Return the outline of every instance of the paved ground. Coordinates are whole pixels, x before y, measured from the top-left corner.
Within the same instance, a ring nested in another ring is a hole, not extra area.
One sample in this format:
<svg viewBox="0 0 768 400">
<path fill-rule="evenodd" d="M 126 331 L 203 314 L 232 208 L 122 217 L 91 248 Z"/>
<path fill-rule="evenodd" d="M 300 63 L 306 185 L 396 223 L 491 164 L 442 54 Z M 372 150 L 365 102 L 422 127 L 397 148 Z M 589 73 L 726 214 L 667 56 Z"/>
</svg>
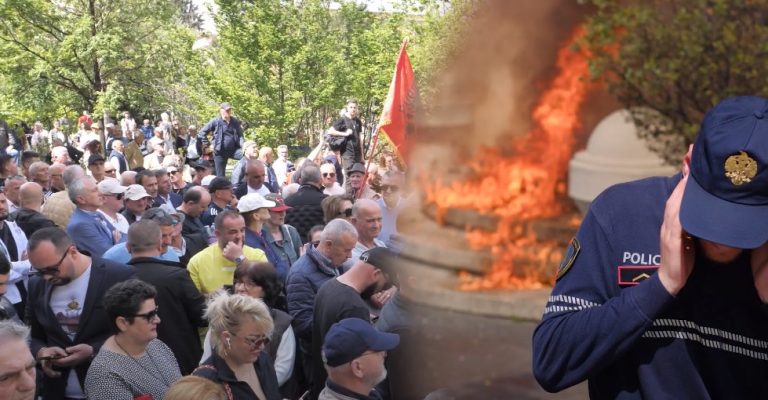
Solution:
<svg viewBox="0 0 768 400">
<path fill-rule="evenodd" d="M 407 379 L 408 395 L 394 397 L 398 399 L 421 399 L 427 394 L 441 388 L 445 389 L 434 399 L 554 399 L 567 400 L 588 398 L 585 382 L 558 394 L 549 394 L 542 390 L 533 378 L 531 370 L 531 339 L 535 323 L 508 319 L 492 318 L 425 307 L 416 310 L 416 333 L 413 342 L 408 345 L 406 354 L 409 373 Z"/>
</svg>

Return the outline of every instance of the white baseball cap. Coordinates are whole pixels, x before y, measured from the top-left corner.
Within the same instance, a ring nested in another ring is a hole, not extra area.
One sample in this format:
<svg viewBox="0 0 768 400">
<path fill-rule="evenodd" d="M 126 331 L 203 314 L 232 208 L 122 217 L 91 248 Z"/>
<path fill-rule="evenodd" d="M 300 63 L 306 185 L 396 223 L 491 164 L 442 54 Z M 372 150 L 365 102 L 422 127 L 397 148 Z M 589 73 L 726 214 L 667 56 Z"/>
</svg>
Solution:
<svg viewBox="0 0 768 400">
<path fill-rule="evenodd" d="M 117 179 L 109 177 L 105 177 L 101 182 L 99 182 L 97 186 L 100 193 L 105 194 L 117 194 L 124 193 L 128 188 L 128 187 L 120 185 L 120 183 Z"/>
<path fill-rule="evenodd" d="M 209 175 L 204 177 L 203 177 L 201 181 L 201 185 L 205 187 L 208 187 L 210 184 L 216 177 L 215 175 Z"/>
<path fill-rule="evenodd" d="M 257 193 L 251 193 L 245 195 L 238 200 L 237 208 L 240 213 L 244 213 L 262 208 L 274 208 L 277 204 L 276 202 L 267 200 L 261 195 Z"/>
<path fill-rule="evenodd" d="M 125 192 L 125 197 L 130 200 L 140 200 L 144 198 L 151 197 L 146 191 L 142 185 L 134 184 L 129 186 Z"/>
</svg>

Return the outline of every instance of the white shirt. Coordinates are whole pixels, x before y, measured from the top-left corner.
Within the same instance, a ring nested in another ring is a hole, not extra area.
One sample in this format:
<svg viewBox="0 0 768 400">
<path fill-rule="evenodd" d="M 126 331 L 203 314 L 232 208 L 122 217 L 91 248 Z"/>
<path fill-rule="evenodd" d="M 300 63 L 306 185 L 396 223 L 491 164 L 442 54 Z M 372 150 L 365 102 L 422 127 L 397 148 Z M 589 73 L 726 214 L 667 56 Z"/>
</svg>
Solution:
<svg viewBox="0 0 768 400">
<path fill-rule="evenodd" d="M 335 195 L 345 195 L 346 191 L 340 186 L 338 182 L 334 182 L 333 186 L 329 188 L 325 187 L 323 191 L 323 193 L 330 196 Z"/>
<path fill-rule="evenodd" d="M 62 329 L 73 341 L 76 336 L 79 328 L 80 318 L 84 307 L 85 299 L 90 279 L 91 269 L 90 264 L 87 269 L 77 278 L 65 285 L 54 287 L 51 292 L 50 307 L 54 315 L 60 324 Z M 74 398 L 86 398 L 78 380 L 75 370 L 73 368 L 69 374 L 65 391 L 65 397 Z"/>
<path fill-rule="evenodd" d="M 252 188 L 249 186 L 247 186 L 248 192 L 247 191 L 248 194 L 253 193 L 257 193 L 263 195 L 261 196 L 265 196 L 270 193 L 269 189 L 265 186 L 267 185 L 262 185 L 260 189 L 256 190 Z"/>
<path fill-rule="evenodd" d="M 107 221 L 111 223 L 115 228 L 123 234 L 127 234 L 129 228 L 129 224 L 126 218 L 120 213 L 116 213 L 117 217 L 118 218 L 114 219 L 103 211 L 101 209 L 97 210 L 105 217 Z"/>
</svg>

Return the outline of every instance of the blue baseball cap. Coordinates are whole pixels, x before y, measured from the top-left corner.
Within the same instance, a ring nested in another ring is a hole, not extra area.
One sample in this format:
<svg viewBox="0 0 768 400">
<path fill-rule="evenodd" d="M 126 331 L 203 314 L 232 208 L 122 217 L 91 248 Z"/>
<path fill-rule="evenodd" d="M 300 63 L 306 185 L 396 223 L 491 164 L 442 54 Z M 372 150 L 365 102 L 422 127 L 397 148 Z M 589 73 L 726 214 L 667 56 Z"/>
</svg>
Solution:
<svg viewBox="0 0 768 400">
<path fill-rule="evenodd" d="M 378 331 L 367 321 L 356 318 L 346 318 L 332 325 L 325 337 L 322 352 L 323 360 L 329 367 L 336 367 L 347 363 L 359 357 L 367 351 L 388 351 L 394 349 L 399 344 L 400 338 L 398 334 L 388 333 Z"/>
<path fill-rule="evenodd" d="M 690 174 L 685 188 L 680 211 L 680 219 L 683 229 L 693 236 L 723 245 L 737 248 L 748 249 L 759 247 L 768 240 L 768 150 L 768 99 L 754 96 L 728 98 L 719 103 L 705 115 L 699 134 L 693 146 L 690 164 Z"/>
</svg>

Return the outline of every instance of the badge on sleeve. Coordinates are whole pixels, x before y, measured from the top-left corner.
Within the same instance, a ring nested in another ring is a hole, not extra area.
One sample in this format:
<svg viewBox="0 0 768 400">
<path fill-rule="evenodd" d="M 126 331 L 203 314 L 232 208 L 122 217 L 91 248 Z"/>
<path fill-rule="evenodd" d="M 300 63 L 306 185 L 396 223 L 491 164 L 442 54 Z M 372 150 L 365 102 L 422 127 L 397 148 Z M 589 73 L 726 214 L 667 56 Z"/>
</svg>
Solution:
<svg viewBox="0 0 768 400">
<path fill-rule="evenodd" d="M 565 255 L 559 266 L 556 278 L 556 281 L 558 281 L 569 271 L 573 264 L 580 251 L 580 244 L 576 238 L 574 237 L 571 241 L 568 247 Z"/>
</svg>

